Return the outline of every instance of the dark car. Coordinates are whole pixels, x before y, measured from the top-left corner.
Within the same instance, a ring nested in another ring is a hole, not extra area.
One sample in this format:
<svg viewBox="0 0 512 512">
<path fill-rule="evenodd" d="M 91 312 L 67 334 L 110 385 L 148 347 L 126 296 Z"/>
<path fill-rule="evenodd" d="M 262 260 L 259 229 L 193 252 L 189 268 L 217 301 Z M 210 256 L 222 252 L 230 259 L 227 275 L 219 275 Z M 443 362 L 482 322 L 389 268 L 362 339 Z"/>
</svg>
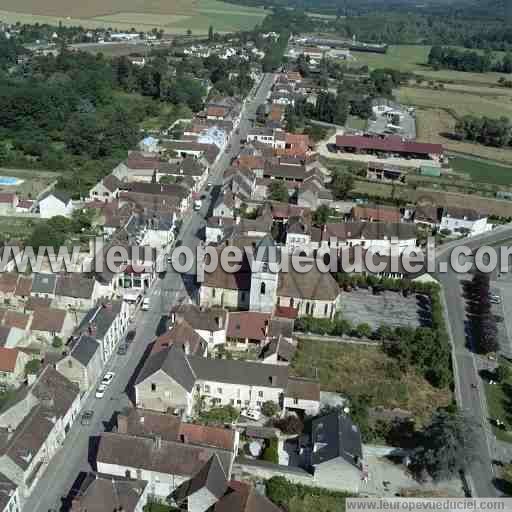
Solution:
<svg viewBox="0 0 512 512">
<path fill-rule="evenodd" d="M 91 424 L 92 419 L 94 415 L 94 411 L 90 410 L 87 410 L 82 413 L 80 422 L 82 423 L 80 424 L 86 426 Z"/>
<path fill-rule="evenodd" d="M 129 347 L 125 344 L 121 344 L 118 348 L 117 353 L 119 355 L 126 355 L 128 348 Z"/>
<path fill-rule="evenodd" d="M 134 339 L 136 334 L 136 330 L 134 329 L 133 329 L 129 331 L 126 336 L 126 343 L 131 343 Z"/>
</svg>

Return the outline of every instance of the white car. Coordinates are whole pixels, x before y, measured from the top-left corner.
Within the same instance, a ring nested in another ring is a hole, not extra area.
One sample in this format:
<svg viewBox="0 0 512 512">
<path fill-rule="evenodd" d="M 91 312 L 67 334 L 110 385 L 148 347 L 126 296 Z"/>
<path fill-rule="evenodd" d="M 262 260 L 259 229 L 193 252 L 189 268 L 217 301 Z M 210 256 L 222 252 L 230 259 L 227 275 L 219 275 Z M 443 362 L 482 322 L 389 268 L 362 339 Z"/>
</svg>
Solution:
<svg viewBox="0 0 512 512">
<path fill-rule="evenodd" d="M 115 376 L 115 373 L 113 372 L 107 372 L 104 376 L 101 383 L 103 385 L 106 387 L 110 385 L 113 380 Z"/>
<path fill-rule="evenodd" d="M 150 308 L 150 300 L 147 296 L 145 299 L 144 297 L 141 308 L 144 311 L 148 311 Z"/>
<path fill-rule="evenodd" d="M 106 385 L 102 384 L 100 384 L 97 389 L 95 394 L 96 398 L 100 399 L 104 397 L 107 387 Z"/>
<path fill-rule="evenodd" d="M 256 421 L 260 419 L 261 417 L 261 413 L 259 410 L 255 409 L 244 409 L 241 411 L 241 415 L 245 417 Z"/>
</svg>

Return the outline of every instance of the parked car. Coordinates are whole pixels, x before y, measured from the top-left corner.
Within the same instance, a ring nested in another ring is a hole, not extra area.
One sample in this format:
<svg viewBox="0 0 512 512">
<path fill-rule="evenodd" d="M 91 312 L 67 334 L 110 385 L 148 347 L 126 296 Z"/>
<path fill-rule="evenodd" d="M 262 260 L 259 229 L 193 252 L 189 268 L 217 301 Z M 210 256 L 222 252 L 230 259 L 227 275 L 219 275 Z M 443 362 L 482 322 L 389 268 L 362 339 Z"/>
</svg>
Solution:
<svg viewBox="0 0 512 512">
<path fill-rule="evenodd" d="M 85 425 L 90 425 L 92 419 L 94 414 L 94 411 L 90 410 L 87 410 L 83 412 L 81 416 L 81 425 L 87 426 Z"/>
<path fill-rule="evenodd" d="M 107 372 L 104 376 L 101 383 L 102 384 L 106 386 L 109 386 L 113 380 L 115 376 L 115 373 L 113 372 Z"/>
<path fill-rule="evenodd" d="M 136 335 L 136 329 L 129 330 L 126 336 L 126 343 L 129 344 L 133 341 Z"/>
<path fill-rule="evenodd" d="M 150 301 L 149 297 L 145 297 L 147 298 L 144 298 L 142 304 L 141 309 L 144 311 L 149 311 L 150 307 Z"/>
<path fill-rule="evenodd" d="M 261 417 L 261 413 L 259 410 L 255 409 L 244 409 L 241 411 L 241 415 L 245 417 L 256 421 L 260 419 Z"/>
<path fill-rule="evenodd" d="M 117 351 L 118 355 L 126 355 L 128 348 L 127 344 L 124 343 L 119 346 Z"/>
<path fill-rule="evenodd" d="M 97 389 L 95 394 L 96 398 L 101 399 L 103 398 L 107 389 L 107 386 L 103 384 L 100 384 Z"/>
</svg>

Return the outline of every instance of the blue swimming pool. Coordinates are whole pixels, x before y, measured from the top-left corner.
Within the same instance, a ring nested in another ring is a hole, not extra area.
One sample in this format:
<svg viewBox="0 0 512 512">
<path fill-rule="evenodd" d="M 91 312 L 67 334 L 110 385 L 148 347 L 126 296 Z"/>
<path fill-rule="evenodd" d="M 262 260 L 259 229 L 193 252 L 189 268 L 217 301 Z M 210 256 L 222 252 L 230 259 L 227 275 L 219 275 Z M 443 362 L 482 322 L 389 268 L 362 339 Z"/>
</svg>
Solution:
<svg viewBox="0 0 512 512">
<path fill-rule="evenodd" d="M 20 185 L 25 180 L 18 179 L 20 178 L 5 176 L 0 176 L 0 186 L 13 186 Z"/>
</svg>

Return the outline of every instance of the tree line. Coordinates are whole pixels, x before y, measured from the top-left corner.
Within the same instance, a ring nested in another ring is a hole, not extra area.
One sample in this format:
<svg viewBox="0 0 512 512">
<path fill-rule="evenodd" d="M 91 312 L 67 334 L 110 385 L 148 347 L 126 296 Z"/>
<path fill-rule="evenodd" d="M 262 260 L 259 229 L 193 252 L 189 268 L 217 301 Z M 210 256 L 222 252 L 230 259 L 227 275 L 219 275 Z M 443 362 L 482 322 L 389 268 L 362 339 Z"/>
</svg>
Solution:
<svg viewBox="0 0 512 512">
<path fill-rule="evenodd" d="M 455 128 L 455 134 L 462 139 L 494 147 L 503 147 L 512 145 L 512 125 L 507 117 L 502 117 L 498 119 L 483 117 L 478 117 L 469 115 L 461 118 L 457 121 Z"/>
<path fill-rule="evenodd" d="M 451 69 L 459 71 L 484 73 L 492 71 L 504 73 L 512 73 L 512 53 L 507 52 L 502 59 L 496 58 L 491 51 L 480 52 L 440 46 L 436 45 L 431 48 L 428 58 L 428 64 L 436 70 L 441 69 Z"/>
</svg>

